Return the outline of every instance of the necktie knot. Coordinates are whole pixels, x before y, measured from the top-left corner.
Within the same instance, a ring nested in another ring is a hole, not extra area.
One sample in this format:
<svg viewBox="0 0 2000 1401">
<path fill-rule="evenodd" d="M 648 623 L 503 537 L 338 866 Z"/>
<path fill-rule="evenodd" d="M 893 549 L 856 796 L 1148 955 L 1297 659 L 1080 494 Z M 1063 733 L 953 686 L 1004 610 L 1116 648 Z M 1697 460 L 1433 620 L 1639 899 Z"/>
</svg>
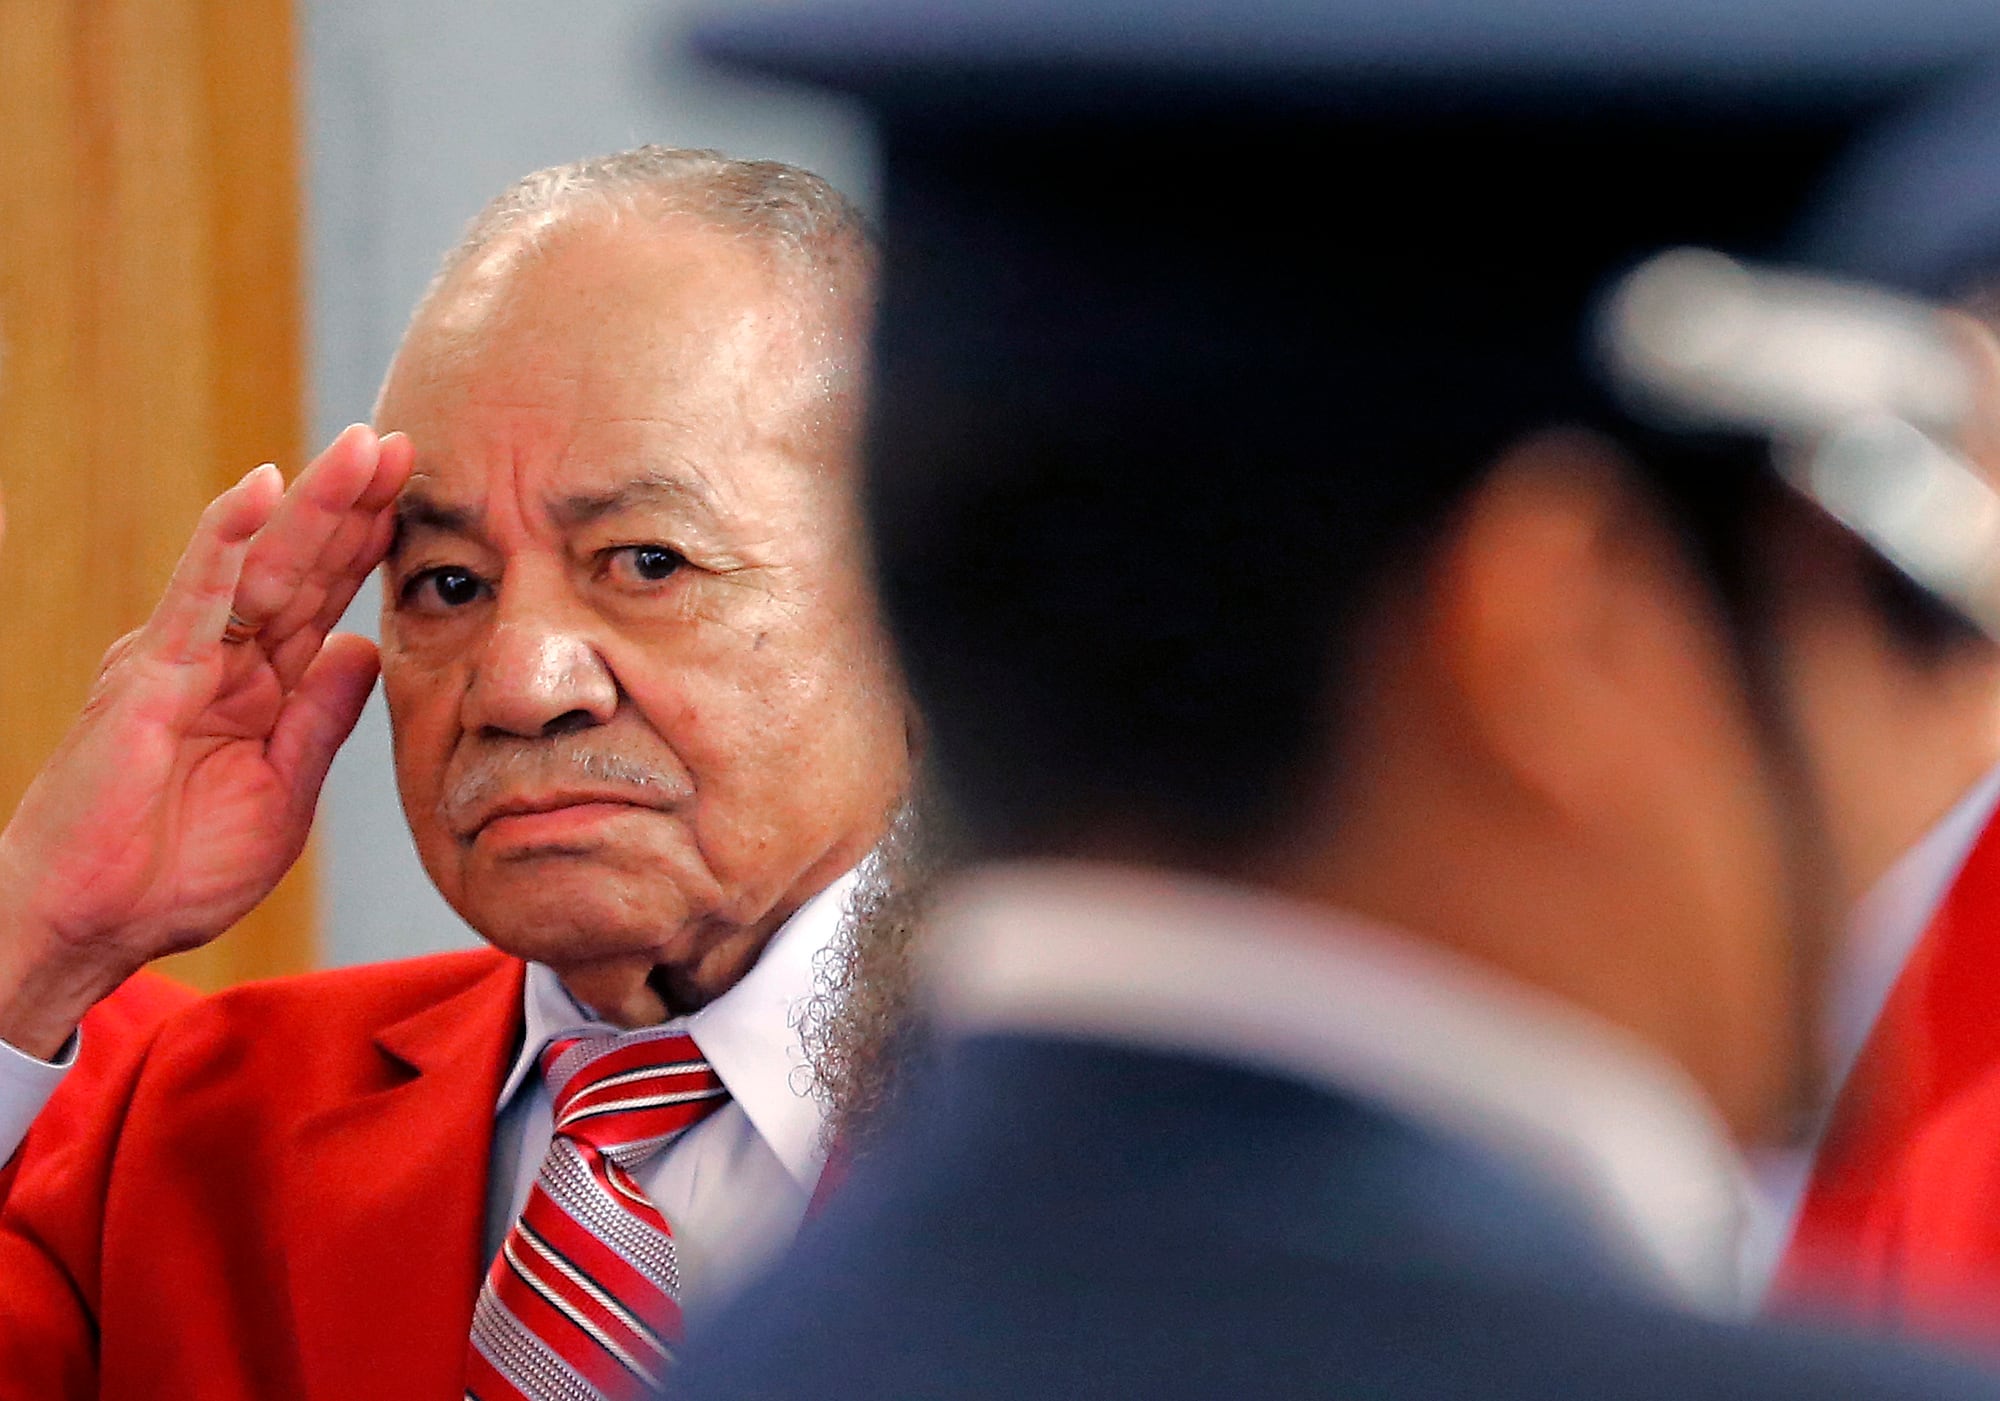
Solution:
<svg viewBox="0 0 2000 1401">
<path fill-rule="evenodd" d="M 627 1169 L 661 1149 L 726 1102 L 729 1093 L 690 1036 L 680 1031 L 651 1029 L 631 1033 L 557 1038 L 545 1048 L 539 1061 L 553 1100 L 554 1133 L 591 1146 Z"/>
</svg>

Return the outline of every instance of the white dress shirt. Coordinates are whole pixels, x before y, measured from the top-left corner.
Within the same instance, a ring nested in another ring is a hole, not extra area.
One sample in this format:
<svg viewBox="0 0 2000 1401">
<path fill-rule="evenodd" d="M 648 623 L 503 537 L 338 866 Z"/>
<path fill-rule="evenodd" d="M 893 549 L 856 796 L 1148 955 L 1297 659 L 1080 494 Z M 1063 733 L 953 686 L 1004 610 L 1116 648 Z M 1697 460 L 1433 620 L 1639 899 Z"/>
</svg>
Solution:
<svg viewBox="0 0 2000 1401">
<path fill-rule="evenodd" d="M 2000 768 L 1975 784 L 1917 844 L 1905 852 L 1857 905 L 1850 918 L 1845 942 L 1834 960 L 1825 1027 L 1829 1091 L 1837 1095 L 1869 1037 L 1901 973 L 2000 803 Z M 1760 1298 L 1767 1291 L 1792 1232 L 1818 1150 L 1816 1144 L 1754 1154 L 1742 1251 L 1744 1287 L 1749 1297 Z M 1832 1110 L 1831 1096 L 1822 1109 L 1822 1121 Z"/>
<path fill-rule="evenodd" d="M 1736 1312 L 1741 1163 L 1700 1092 L 1681 1071 L 1619 1028 L 1462 958 L 1359 918 L 1204 879 L 1108 866 L 1046 863 L 997 868 L 970 877 L 943 900 L 928 986 L 942 1024 L 953 1029 L 1043 1032 L 1198 1053 L 1332 1087 L 1497 1154 L 1553 1183 L 1594 1225 L 1612 1254 L 1665 1296 L 1704 1311 Z"/>
<path fill-rule="evenodd" d="M 800 908 L 774 935 L 754 966 L 723 996 L 675 1024 L 693 1037 L 731 1093 L 731 1100 L 634 1174 L 674 1227 L 683 1281 L 683 1307 L 691 1316 L 721 1301 L 794 1233 L 808 1205 L 824 1159 L 823 1104 L 814 1096 L 796 1024 L 800 1004 L 813 992 L 815 959 L 836 936 L 857 875 L 851 871 Z M 531 963 L 525 983 L 525 1037 L 499 1101 L 492 1153 L 485 1245 L 490 1259 L 521 1209 L 551 1140 L 551 1095 L 537 1072 L 536 1057 L 550 1038 L 583 1030 L 613 1031 L 572 999 L 551 969 Z M 13 1154 L 37 1113 L 83 1048 L 75 1037 L 58 1064 L 42 1062 L 0 1042 L 0 1163 Z"/>
<path fill-rule="evenodd" d="M 730 1100 L 633 1173 L 672 1226 L 682 1281 L 681 1304 L 690 1318 L 724 1300 L 792 1237 L 805 1213 L 824 1162 L 824 1105 L 814 1096 L 796 1024 L 799 1007 L 813 990 L 815 960 L 836 935 L 857 876 L 852 871 L 802 906 L 773 937 L 760 958 L 736 985 L 697 1012 L 670 1024 L 691 1035 L 731 1094 Z M 571 997 L 551 969 L 531 963 L 525 982 L 525 1039 L 500 1097 L 489 1185 L 486 1254 L 491 1259 L 525 1204 L 552 1137 L 552 1096 L 539 1073 L 538 1056 L 550 1039 L 577 1033 L 617 1033 Z"/>
<path fill-rule="evenodd" d="M 54 1063 L 42 1061 L 0 1040 L 0 1164 L 4 1164 L 20 1146 L 34 1120 L 76 1060 L 81 1048 L 81 1034 L 73 1034 Z"/>
</svg>

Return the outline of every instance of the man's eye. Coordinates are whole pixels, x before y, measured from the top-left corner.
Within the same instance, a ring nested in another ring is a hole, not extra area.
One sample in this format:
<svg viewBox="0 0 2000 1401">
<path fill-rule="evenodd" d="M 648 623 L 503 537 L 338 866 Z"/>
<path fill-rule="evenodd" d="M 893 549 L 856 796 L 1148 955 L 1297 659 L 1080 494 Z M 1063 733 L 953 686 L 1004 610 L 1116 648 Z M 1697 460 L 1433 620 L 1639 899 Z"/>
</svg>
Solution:
<svg viewBox="0 0 2000 1401">
<path fill-rule="evenodd" d="M 405 582 L 400 595 L 403 606 L 422 611 L 440 612 L 461 608 L 482 598 L 488 589 L 485 581 L 467 569 L 456 567 L 439 567 L 420 571 Z"/>
<path fill-rule="evenodd" d="M 618 548 L 609 552 L 606 565 L 615 581 L 629 583 L 653 583 L 665 580 L 687 563 L 683 556 L 670 548 L 658 545 L 638 545 Z"/>
</svg>

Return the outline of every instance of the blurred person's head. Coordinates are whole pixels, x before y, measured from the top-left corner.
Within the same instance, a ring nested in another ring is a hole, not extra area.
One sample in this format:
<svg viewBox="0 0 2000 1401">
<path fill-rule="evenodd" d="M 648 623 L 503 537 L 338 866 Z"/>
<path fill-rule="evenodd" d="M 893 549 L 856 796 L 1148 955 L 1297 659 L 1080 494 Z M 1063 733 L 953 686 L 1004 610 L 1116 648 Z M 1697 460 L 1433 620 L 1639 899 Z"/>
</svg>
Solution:
<svg viewBox="0 0 2000 1401">
<path fill-rule="evenodd" d="M 2000 659 L 1974 628 L 1812 510 L 1774 495 L 1769 530 L 1769 646 L 1796 706 L 1799 743 L 1818 771 L 1841 900 L 1849 905 L 1972 784 L 2000 761 Z M 933 1033 L 918 991 L 923 945 L 948 863 L 920 808 L 910 806 L 867 864 L 836 941 L 821 960 L 801 1030 L 818 1091 L 831 1107 L 830 1137 L 851 1154 L 866 1152 L 885 1127 L 907 1077 L 933 1053 Z"/>
<path fill-rule="evenodd" d="M 1772 248 L 1839 135 L 1810 119 L 1715 132 L 1670 121 L 1588 122 L 1538 111 L 1377 129 L 1236 119 L 1218 112 L 935 136 L 916 121 L 891 130 L 888 265 L 870 446 L 870 521 L 886 608 L 931 734 L 932 754 L 974 860 L 1102 858 L 1217 873 L 1363 913 L 1448 946 L 1614 1022 L 1677 1059 L 1746 1139 L 1774 1134 L 1815 1098 L 1820 977 L 1847 901 L 1991 759 L 1991 739 L 1956 702 L 1992 689 L 1993 657 L 1777 484 L 1761 444 L 1643 432 L 1603 400 L 1577 349 L 1594 296 L 1631 257 L 1678 240 Z M 1338 226 L 1195 200 L 1162 221 L 1155 197 L 1177 170 L 1229 160 L 1244 188 L 1278 189 L 1308 171 L 1335 173 L 1355 212 Z M 1950 737 L 1904 722 L 1908 704 L 1954 715 Z M 1494 211 L 1494 227 L 1467 228 L 1466 209 Z M 1877 765 L 1867 747 L 1915 745 Z"/>
<path fill-rule="evenodd" d="M 732 984 L 784 919 L 878 842 L 901 796 L 906 764 L 904 705 L 867 587 L 854 492 L 873 253 L 854 209 L 816 177 L 785 166 L 649 148 L 532 175 L 488 206 L 423 298 L 382 389 L 377 424 L 408 433 L 417 453 L 385 579 L 381 653 L 403 804 L 428 873 L 457 911 L 498 948 L 552 965 L 574 992 L 605 1015 L 636 1022 L 700 1005 Z"/>
</svg>

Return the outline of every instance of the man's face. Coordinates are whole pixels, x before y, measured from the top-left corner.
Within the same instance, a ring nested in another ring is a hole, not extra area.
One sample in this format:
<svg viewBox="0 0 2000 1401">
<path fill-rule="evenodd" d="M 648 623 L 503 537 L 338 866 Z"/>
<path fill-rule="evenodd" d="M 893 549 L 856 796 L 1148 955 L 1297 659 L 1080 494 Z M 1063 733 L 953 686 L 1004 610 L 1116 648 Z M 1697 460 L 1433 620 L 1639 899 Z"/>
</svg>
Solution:
<svg viewBox="0 0 2000 1401">
<path fill-rule="evenodd" d="M 455 279 L 407 340 L 384 390 L 379 424 L 409 433 L 417 454 L 385 580 L 381 649 L 401 797 L 426 869 L 455 908 L 497 947 L 555 965 L 580 995 L 631 1010 L 632 974 L 673 1006 L 699 1005 L 739 977 L 779 922 L 875 843 L 904 784 L 904 715 L 861 565 L 854 499 L 855 415 L 833 376 L 852 332 L 799 299 L 766 254 L 745 240 L 692 225 L 667 228 L 572 227 L 536 253 L 502 245 Z"/>
</svg>

